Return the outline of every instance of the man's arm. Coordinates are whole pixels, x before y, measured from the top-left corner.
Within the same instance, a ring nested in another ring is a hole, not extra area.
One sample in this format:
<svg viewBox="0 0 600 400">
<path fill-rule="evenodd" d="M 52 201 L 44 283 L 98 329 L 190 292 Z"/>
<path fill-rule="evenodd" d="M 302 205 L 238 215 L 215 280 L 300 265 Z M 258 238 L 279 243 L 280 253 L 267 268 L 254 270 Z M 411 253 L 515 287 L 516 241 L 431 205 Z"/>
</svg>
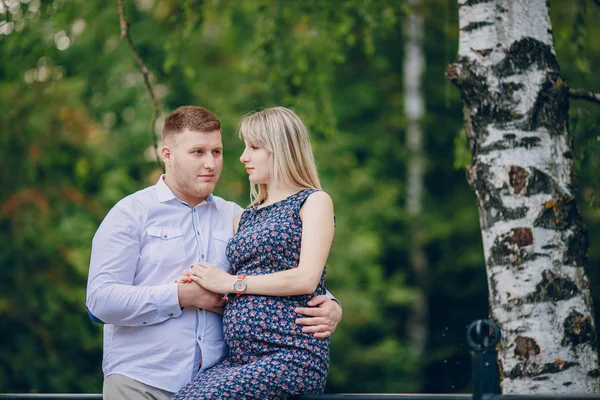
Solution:
<svg viewBox="0 0 600 400">
<path fill-rule="evenodd" d="M 315 337 L 322 338 L 327 338 L 335 331 L 342 318 L 342 309 L 340 304 L 328 291 L 326 295 L 321 295 L 313 298 L 306 304 L 310 307 L 295 308 L 295 312 L 303 316 L 296 319 L 296 323 L 305 326 L 301 329 L 305 333 L 313 333 Z"/>
<path fill-rule="evenodd" d="M 194 285 L 184 285 L 172 283 L 153 286 L 133 286 L 136 268 L 140 256 L 143 219 L 118 204 L 109 212 L 100 226 L 93 239 L 87 290 L 86 305 L 92 319 L 109 324 L 128 326 L 144 326 L 156 324 L 178 316 L 182 313 L 182 307 L 190 306 L 209 309 L 218 306 L 221 296 Z"/>
<path fill-rule="evenodd" d="M 103 323 L 127 326 L 142 326 L 155 324 L 180 315 L 182 311 L 179 305 L 177 284 L 169 284 L 154 286 L 134 286 L 133 282 L 140 253 L 143 220 L 118 204 L 108 213 L 95 235 L 93 240 L 87 289 L 86 304 L 89 312 Z"/>
</svg>

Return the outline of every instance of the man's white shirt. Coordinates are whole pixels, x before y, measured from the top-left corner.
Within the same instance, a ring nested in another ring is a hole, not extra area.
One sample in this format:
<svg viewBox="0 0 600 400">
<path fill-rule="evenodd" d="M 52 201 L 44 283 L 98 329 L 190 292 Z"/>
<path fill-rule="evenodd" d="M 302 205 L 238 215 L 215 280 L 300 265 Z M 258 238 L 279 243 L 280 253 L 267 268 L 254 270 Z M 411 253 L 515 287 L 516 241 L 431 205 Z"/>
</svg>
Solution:
<svg viewBox="0 0 600 400">
<path fill-rule="evenodd" d="M 202 371 L 222 361 L 228 353 L 223 337 L 222 317 L 210 312 L 189 307 L 182 310 L 179 306 L 176 279 L 180 278 L 183 270 L 200 261 L 205 261 L 229 272 L 230 266 L 225 255 L 226 244 L 233 235 L 232 220 L 243 209 L 236 204 L 212 195 L 194 208 L 179 200 L 167 186 L 162 176 L 155 185 L 137 192 L 121 200 L 106 216 L 93 238 L 86 304 L 91 314 L 105 323 L 103 368 L 104 376 L 118 373 L 155 387 L 175 393 L 197 374 L 202 356 Z"/>
</svg>

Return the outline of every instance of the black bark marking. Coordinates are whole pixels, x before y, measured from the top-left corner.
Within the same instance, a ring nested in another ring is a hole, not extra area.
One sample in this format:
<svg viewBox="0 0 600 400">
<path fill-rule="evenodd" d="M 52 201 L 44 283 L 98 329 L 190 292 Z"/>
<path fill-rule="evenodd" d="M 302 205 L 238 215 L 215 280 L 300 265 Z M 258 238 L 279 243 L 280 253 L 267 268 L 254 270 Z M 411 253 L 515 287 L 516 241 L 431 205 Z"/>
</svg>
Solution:
<svg viewBox="0 0 600 400">
<path fill-rule="evenodd" d="M 587 254 L 589 246 L 588 239 L 588 232 L 581 216 L 578 211 L 575 200 L 571 197 L 570 206 L 569 222 L 571 222 L 571 232 L 567 239 L 567 248 L 564 254 L 564 261 L 565 265 L 578 266 L 583 266 L 587 265 Z"/>
<path fill-rule="evenodd" d="M 526 184 L 529 173 L 524 169 L 520 167 L 514 165 L 510 167 L 509 175 L 509 179 L 510 185 L 514 190 L 514 194 L 520 194 Z"/>
<path fill-rule="evenodd" d="M 477 53 L 484 57 L 486 57 L 494 50 L 492 49 L 475 49 L 471 48 L 472 51 Z"/>
<path fill-rule="evenodd" d="M 549 374 L 553 374 L 562 372 L 574 366 L 581 365 L 576 362 L 565 361 L 557 359 L 554 363 L 546 363 L 541 366 L 534 363 L 530 363 L 526 360 L 521 364 L 517 364 L 507 375 L 509 378 L 514 379 L 525 377 L 530 377 L 536 381 L 544 381 L 551 378 L 543 375 Z"/>
<path fill-rule="evenodd" d="M 580 224 L 583 229 L 583 224 L 582 222 L 576 206 L 575 198 L 571 196 L 560 197 L 560 196 L 555 199 L 549 200 L 544 203 L 544 207 L 534 222 L 534 226 L 550 229 L 562 231 L 573 228 Z"/>
<path fill-rule="evenodd" d="M 533 377 L 532 380 L 537 381 L 545 381 L 550 380 L 550 377 L 546 376 L 535 376 L 537 377 Z"/>
<path fill-rule="evenodd" d="M 471 148 L 472 160 L 476 159 L 482 142 L 483 144 L 487 136 L 487 126 L 493 123 L 497 125 L 504 125 L 524 116 L 515 114 L 512 96 L 490 91 L 487 81 L 487 77 L 477 75 L 472 69 L 473 61 L 461 57 L 458 62 L 449 66 L 446 75 L 460 90 L 465 118 L 465 125 L 472 134 L 468 135 Z"/>
<path fill-rule="evenodd" d="M 480 202 L 479 212 L 482 228 L 485 229 L 491 226 L 498 221 L 504 221 L 524 218 L 528 212 L 528 207 L 506 208 L 501 200 L 501 190 L 508 192 L 509 188 L 507 184 L 505 188 L 496 188 L 491 182 L 489 169 L 488 165 L 476 164 L 467 168 L 467 179 L 475 192 Z"/>
<path fill-rule="evenodd" d="M 531 196 L 536 195 L 541 193 L 546 194 L 552 194 L 557 192 L 559 188 L 552 177 L 546 173 L 534 167 L 530 168 L 530 175 L 527 183 L 526 194 L 527 196 Z"/>
<path fill-rule="evenodd" d="M 587 230 L 578 211 L 575 198 L 571 196 L 567 196 L 561 197 L 559 196 L 555 199 L 546 201 L 542 210 L 534 222 L 534 226 L 561 231 L 570 230 L 563 256 L 565 266 L 584 266 L 587 262 L 588 238 Z M 553 190 L 558 191 L 558 186 Z M 555 185 L 551 181 L 550 185 Z"/>
<path fill-rule="evenodd" d="M 505 59 L 500 63 L 492 68 L 501 77 L 506 77 L 519 74 L 527 70 L 532 66 L 536 66 L 540 69 L 555 71 L 559 71 L 559 65 L 554 54 L 551 52 L 551 46 L 543 43 L 533 38 L 527 37 L 513 43 L 506 53 Z"/>
<path fill-rule="evenodd" d="M 508 232 L 498 236 L 491 248 L 491 254 L 487 265 L 492 266 L 504 265 L 509 264 L 515 266 L 522 264 L 524 262 L 533 260 L 545 255 L 531 252 L 526 247 L 531 246 L 534 240 L 532 232 L 530 228 L 513 228 Z"/>
<path fill-rule="evenodd" d="M 573 233 L 567 238 L 567 248 L 564 255 L 564 264 L 570 266 L 574 266 L 574 267 L 587 265 L 588 238 L 586 228 L 581 224 L 577 224 L 573 229 Z"/>
<path fill-rule="evenodd" d="M 525 84 L 521 83 L 515 83 L 511 82 L 509 83 L 501 83 L 501 85 L 502 89 L 508 92 L 512 92 L 516 90 L 520 90 L 525 88 L 526 87 Z"/>
<path fill-rule="evenodd" d="M 572 346 L 576 346 L 580 344 L 589 343 L 595 348 L 595 339 L 596 339 L 593 327 L 590 318 L 573 310 L 565 320 L 563 325 L 564 329 L 564 336 L 562 342 L 563 346 L 571 345 Z"/>
<path fill-rule="evenodd" d="M 513 369 L 509 371 L 506 375 L 509 379 L 517 379 L 527 375 L 524 374 L 523 367 L 521 364 L 517 364 Z"/>
<path fill-rule="evenodd" d="M 546 79 L 537 95 L 536 101 L 526 117 L 516 125 L 524 131 L 534 131 L 543 126 L 553 135 L 566 134 L 566 124 L 568 120 L 568 87 L 559 75 L 559 64 L 551 50 L 551 46 L 532 38 L 525 38 L 516 42 L 507 50 L 505 60 L 492 68 L 501 79 L 522 73 L 532 68 L 536 68 L 546 72 Z M 511 83 L 503 83 L 510 87 Z M 521 120 L 518 115 L 515 119 Z M 513 93 L 509 89 L 508 93 Z"/>
<path fill-rule="evenodd" d="M 549 72 L 546 79 L 537 95 L 536 100 L 528 115 L 528 117 L 520 127 L 526 131 L 533 131 L 541 127 L 546 128 L 551 136 L 559 136 L 567 134 L 568 109 L 569 108 L 568 97 L 568 86 L 564 80 L 559 76 L 558 72 Z M 572 142 L 568 145 L 572 148 Z"/>
<path fill-rule="evenodd" d="M 537 137 L 522 137 L 519 143 L 519 147 L 523 147 L 527 149 L 540 146 L 541 142 L 541 138 Z"/>
<path fill-rule="evenodd" d="M 588 371 L 587 376 L 591 377 L 596 378 L 600 377 L 600 370 L 598 369 L 595 369 Z"/>
<path fill-rule="evenodd" d="M 525 298 L 527 302 L 557 301 L 566 300 L 571 298 L 578 294 L 579 290 L 574 282 L 568 278 L 555 275 L 551 270 L 544 270 L 542 273 L 542 279 L 536 286 L 536 291 Z"/>
<path fill-rule="evenodd" d="M 558 373 L 566 370 L 574 366 L 580 365 L 579 363 L 559 360 L 558 359 L 553 363 L 545 363 L 541 370 L 537 375 L 548 373 Z"/>
<path fill-rule="evenodd" d="M 568 159 L 573 159 L 574 157 L 574 155 L 572 151 L 571 150 L 567 150 L 567 151 L 563 153 L 563 156 Z"/>
<path fill-rule="evenodd" d="M 494 0 L 468 0 L 464 3 L 458 6 L 461 7 L 470 7 L 477 4 L 486 3 L 493 1 Z"/>
<path fill-rule="evenodd" d="M 508 12 L 508 9 L 503 7 L 499 4 L 496 4 L 496 11 L 500 13 L 504 13 Z"/>
<path fill-rule="evenodd" d="M 484 154 L 488 153 L 492 151 L 503 150 L 507 149 L 520 148 L 518 147 L 529 149 L 534 147 L 538 147 L 541 143 L 541 138 L 533 136 L 531 137 L 523 137 L 517 140 L 517 136 L 514 134 L 504 134 L 503 137 L 503 141 L 496 142 L 488 146 L 481 147 L 479 151 L 480 154 Z"/>
<path fill-rule="evenodd" d="M 489 288 L 490 293 L 489 294 L 490 298 L 495 298 L 497 297 L 499 293 L 498 288 L 498 284 L 497 280 L 493 279 L 489 279 L 491 280 L 488 280 Z M 489 311 L 493 313 L 491 306 Z M 505 307 L 504 304 L 503 307 Z"/>
<path fill-rule="evenodd" d="M 534 339 L 528 337 L 520 336 L 520 335 L 516 337 L 514 342 L 515 346 L 514 355 L 522 360 L 528 360 L 532 357 L 536 355 L 540 354 L 540 348 Z"/>
<path fill-rule="evenodd" d="M 485 26 L 495 25 L 493 23 L 484 21 L 479 21 L 481 22 L 474 22 L 469 24 L 460 30 L 470 32 L 476 29 L 479 29 Z"/>
</svg>

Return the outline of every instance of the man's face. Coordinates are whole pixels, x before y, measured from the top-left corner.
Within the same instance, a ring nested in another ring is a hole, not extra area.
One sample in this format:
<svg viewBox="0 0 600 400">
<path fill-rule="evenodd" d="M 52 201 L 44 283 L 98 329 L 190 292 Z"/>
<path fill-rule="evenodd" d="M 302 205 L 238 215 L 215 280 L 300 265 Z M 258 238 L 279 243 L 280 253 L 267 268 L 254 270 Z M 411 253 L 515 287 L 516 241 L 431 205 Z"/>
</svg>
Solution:
<svg viewBox="0 0 600 400">
<path fill-rule="evenodd" d="M 187 131 L 174 135 L 165 142 L 161 152 L 166 167 L 165 180 L 170 189 L 181 199 L 193 207 L 203 201 L 207 196 L 213 192 L 221 174 L 223 161 L 222 156 L 222 147 L 221 132 L 218 130 L 210 132 Z"/>
</svg>

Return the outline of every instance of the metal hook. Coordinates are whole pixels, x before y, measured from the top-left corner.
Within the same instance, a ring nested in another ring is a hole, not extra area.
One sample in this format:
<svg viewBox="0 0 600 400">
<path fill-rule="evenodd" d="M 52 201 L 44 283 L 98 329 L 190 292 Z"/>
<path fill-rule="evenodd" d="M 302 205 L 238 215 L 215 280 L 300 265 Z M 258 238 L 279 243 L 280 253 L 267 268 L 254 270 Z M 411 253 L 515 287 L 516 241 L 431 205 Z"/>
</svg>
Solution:
<svg viewBox="0 0 600 400">
<path fill-rule="evenodd" d="M 501 337 L 500 329 L 496 323 L 486 319 L 478 320 L 471 323 L 467 330 L 467 341 L 473 350 L 478 351 L 491 350 L 495 348 Z"/>
</svg>

